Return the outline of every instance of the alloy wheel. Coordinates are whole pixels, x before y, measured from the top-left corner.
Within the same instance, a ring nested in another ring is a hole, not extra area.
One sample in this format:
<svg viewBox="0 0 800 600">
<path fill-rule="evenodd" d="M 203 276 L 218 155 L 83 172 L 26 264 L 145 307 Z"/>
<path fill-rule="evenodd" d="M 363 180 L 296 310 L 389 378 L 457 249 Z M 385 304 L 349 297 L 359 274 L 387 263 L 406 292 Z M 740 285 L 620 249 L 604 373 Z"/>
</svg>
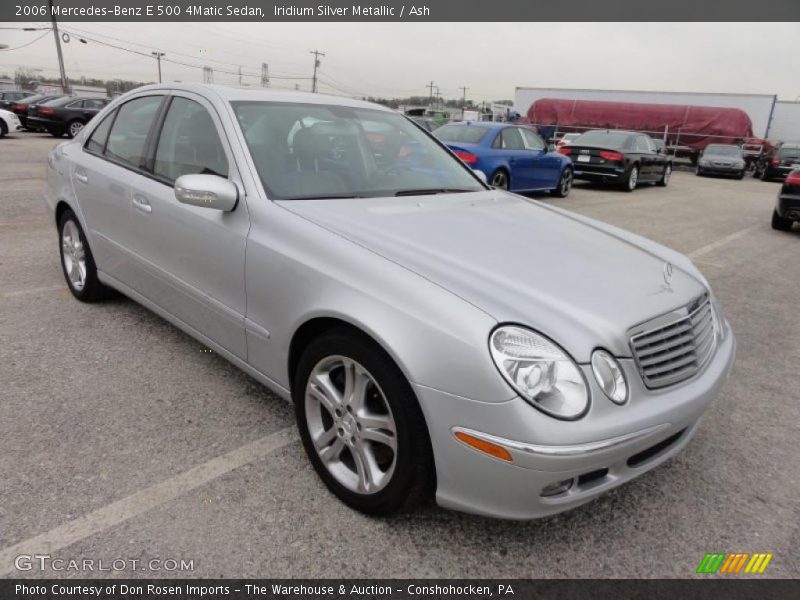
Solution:
<svg viewBox="0 0 800 600">
<path fill-rule="evenodd" d="M 84 124 L 78 121 L 76 121 L 69 124 L 69 132 L 72 137 L 76 137 L 84 127 Z"/>
<path fill-rule="evenodd" d="M 62 258 L 64 269 L 68 276 L 71 285 L 78 292 L 82 291 L 85 285 L 87 272 L 85 251 L 77 225 L 71 219 L 63 225 L 61 242 L 62 250 Z"/>
<path fill-rule="evenodd" d="M 565 169 L 564 173 L 561 179 L 560 191 L 562 196 L 567 196 L 570 192 L 573 181 L 573 175 L 571 169 Z"/>
<path fill-rule="evenodd" d="M 491 182 L 491 186 L 502 189 L 508 189 L 508 179 L 504 171 L 500 170 L 493 175 Z"/>
<path fill-rule="evenodd" d="M 388 401 L 372 375 L 361 364 L 347 357 L 337 355 L 326 357 L 317 363 L 308 377 L 304 399 L 307 425 L 311 440 L 318 455 L 328 472 L 344 487 L 359 494 L 369 495 L 377 493 L 391 481 L 397 461 L 397 428 Z"/>
<path fill-rule="evenodd" d="M 635 167 L 633 167 L 630 173 L 628 181 L 628 186 L 630 190 L 634 190 L 636 188 L 638 181 L 638 169 Z"/>
<path fill-rule="evenodd" d="M 663 183 L 663 185 L 667 185 L 671 176 L 672 168 L 670 165 L 667 165 L 665 169 L 664 174 L 662 179 Z"/>
</svg>

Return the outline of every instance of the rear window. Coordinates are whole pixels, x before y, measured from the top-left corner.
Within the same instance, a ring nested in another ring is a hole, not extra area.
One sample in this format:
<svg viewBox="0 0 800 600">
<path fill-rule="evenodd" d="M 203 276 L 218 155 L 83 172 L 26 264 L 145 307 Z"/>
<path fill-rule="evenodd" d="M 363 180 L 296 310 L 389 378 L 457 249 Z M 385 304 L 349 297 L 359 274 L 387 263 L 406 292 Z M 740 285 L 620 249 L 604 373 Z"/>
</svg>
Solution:
<svg viewBox="0 0 800 600">
<path fill-rule="evenodd" d="M 488 134 L 489 130 L 488 128 L 463 125 L 446 125 L 435 130 L 434 135 L 439 139 L 445 142 L 478 143 Z"/>
<path fill-rule="evenodd" d="M 610 131 L 591 131 L 583 134 L 574 140 L 572 144 L 577 146 L 582 145 L 621 149 L 627 147 L 632 137 L 630 134 Z"/>
</svg>

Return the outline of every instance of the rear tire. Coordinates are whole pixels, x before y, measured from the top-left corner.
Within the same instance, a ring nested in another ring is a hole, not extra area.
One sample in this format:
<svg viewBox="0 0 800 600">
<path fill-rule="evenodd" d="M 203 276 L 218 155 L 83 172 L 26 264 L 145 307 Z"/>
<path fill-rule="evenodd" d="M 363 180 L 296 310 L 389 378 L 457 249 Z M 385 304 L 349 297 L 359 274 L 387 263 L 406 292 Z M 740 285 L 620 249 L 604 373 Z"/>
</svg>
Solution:
<svg viewBox="0 0 800 600">
<path fill-rule="evenodd" d="M 793 221 L 792 219 L 786 219 L 779 216 L 775 209 L 772 216 L 772 228 L 777 230 L 784 231 L 788 231 L 792 229 Z"/>
<path fill-rule="evenodd" d="M 67 126 L 66 131 L 67 136 L 71 139 L 77 136 L 83 128 L 85 124 L 83 121 L 76 119 L 69 122 Z"/>
<path fill-rule="evenodd" d="M 330 491 L 351 508 L 372 515 L 385 515 L 416 505 L 429 497 L 435 482 L 433 455 L 426 423 L 414 392 L 402 373 L 389 356 L 372 339 L 346 328 L 337 328 L 321 335 L 305 349 L 299 360 L 292 387 L 292 394 L 301 441 L 314 468 Z M 345 395 L 345 390 L 353 390 L 352 394 Z"/>
<path fill-rule="evenodd" d="M 550 189 L 550 194 L 556 197 L 564 198 L 568 196 L 571 190 L 572 184 L 574 180 L 573 172 L 570 167 L 566 167 L 562 173 L 557 187 L 551 190 Z"/>
<path fill-rule="evenodd" d="M 510 178 L 508 172 L 502 168 L 498 168 L 492 175 L 490 179 L 490 185 L 494 187 L 499 189 L 508 190 L 510 186 Z"/>
<path fill-rule="evenodd" d="M 4 121 L 0 120 L 0 138 L 4 137 L 8 134 L 8 129 Z"/>
<path fill-rule="evenodd" d="M 761 181 L 762 181 L 766 182 L 771 180 L 772 179 L 771 174 L 768 168 L 765 168 L 760 177 Z"/>
<path fill-rule="evenodd" d="M 638 183 L 639 175 L 639 170 L 637 165 L 634 165 L 629 172 L 627 177 L 623 185 L 626 192 L 630 193 L 634 191 Z"/>
<path fill-rule="evenodd" d="M 663 187 L 667 186 L 671 177 L 672 169 L 672 165 L 668 163 L 665 167 L 664 171 L 661 178 L 657 183 L 658 186 Z"/>
<path fill-rule="evenodd" d="M 62 271 L 71 293 L 78 300 L 84 302 L 96 302 L 112 296 L 114 291 L 105 286 L 99 281 L 95 264 L 92 253 L 81 226 L 73 210 L 67 209 L 61 216 L 58 223 L 59 241 Z"/>
</svg>

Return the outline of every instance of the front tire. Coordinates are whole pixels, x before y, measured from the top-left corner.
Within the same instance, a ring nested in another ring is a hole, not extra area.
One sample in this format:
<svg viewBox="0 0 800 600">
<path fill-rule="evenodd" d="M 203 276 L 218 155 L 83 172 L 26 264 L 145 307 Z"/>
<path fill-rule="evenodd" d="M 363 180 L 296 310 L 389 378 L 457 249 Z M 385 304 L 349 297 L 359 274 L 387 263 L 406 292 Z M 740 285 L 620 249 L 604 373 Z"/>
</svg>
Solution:
<svg viewBox="0 0 800 600">
<path fill-rule="evenodd" d="M 568 196 L 571 190 L 572 184 L 574 179 L 572 169 L 568 167 L 564 169 L 559 180 L 558 186 L 550 191 L 551 195 L 561 198 L 564 198 Z"/>
<path fill-rule="evenodd" d="M 8 134 L 8 129 L 4 121 L 0 120 L 0 138 L 4 137 Z"/>
<path fill-rule="evenodd" d="M 793 223 L 793 219 L 786 219 L 779 216 L 775 209 L 772 216 L 772 228 L 778 230 L 783 231 L 787 231 L 791 230 Z"/>
<path fill-rule="evenodd" d="M 110 296 L 114 292 L 99 281 L 95 264 L 92 253 L 80 224 L 73 211 L 66 209 L 60 218 L 58 227 L 60 251 L 62 270 L 70 291 L 75 298 L 83 302 L 97 302 Z"/>
<path fill-rule="evenodd" d="M 381 348 L 366 336 L 341 328 L 325 333 L 310 344 L 300 358 L 294 379 L 292 393 L 300 436 L 314 469 L 330 491 L 351 508 L 372 515 L 386 515 L 417 504 L 428 497 L 433 487 L 434 464 L 427 426 L 413 390 L 397 366 Z"/>
<path fill-rule="evenodd" d="M 623 185 L 626 192 L 633 192 L 638 184 L 639 172 L 638 166 L 634 165 L 629 172 L 627 177 Z"/>
</svg>

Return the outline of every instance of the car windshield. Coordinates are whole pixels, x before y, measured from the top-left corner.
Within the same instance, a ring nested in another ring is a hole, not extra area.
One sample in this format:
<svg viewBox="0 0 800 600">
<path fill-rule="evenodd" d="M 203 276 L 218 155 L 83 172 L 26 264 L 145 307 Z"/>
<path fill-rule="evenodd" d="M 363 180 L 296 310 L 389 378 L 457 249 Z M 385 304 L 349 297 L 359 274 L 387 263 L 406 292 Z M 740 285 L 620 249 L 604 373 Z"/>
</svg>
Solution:
<svg viewBox="0 0 800 600">
<path fill-rule="evenodd" d="M 741 150 L 738 146 L 728 145 L 709 145 L 705 150 L 704 154 L 709 155 L 714 155 L 732 157 L 736 157 L 741 156 Z"/>
<path fill-rule="evenodd" d="M 302 199 L 368 197 L 478 191 L 486 189 L 469 169 L 403 116 L 395 112 L 335 105 L 257 101 L 237 101 L 232 104 L 262 182 L 271 199 L 296 200 Z"/>
<path fill-rule="evenodd" d="M 452 143 L 479 143 L 489 132 L 488 128 L 478 126 L 460 125 L 446 125 L 437 129 L 434 135 L 439 139 L 445 142 Z"/>
<path fill-rule="evenodd" d="M 787 148 L 785 147 L 780 149 L 779 154 L 781 158 L 800 158 L 800 147 L 795 147 Z"/>
<path fill-rule="evenodd" d="M 629 133 L 602 131 L 590 131 L 581 135 L 572 142 L 575 146 L 582 145 L 621 149 L 626 147 L 631 137 Z"/>
</svg>

